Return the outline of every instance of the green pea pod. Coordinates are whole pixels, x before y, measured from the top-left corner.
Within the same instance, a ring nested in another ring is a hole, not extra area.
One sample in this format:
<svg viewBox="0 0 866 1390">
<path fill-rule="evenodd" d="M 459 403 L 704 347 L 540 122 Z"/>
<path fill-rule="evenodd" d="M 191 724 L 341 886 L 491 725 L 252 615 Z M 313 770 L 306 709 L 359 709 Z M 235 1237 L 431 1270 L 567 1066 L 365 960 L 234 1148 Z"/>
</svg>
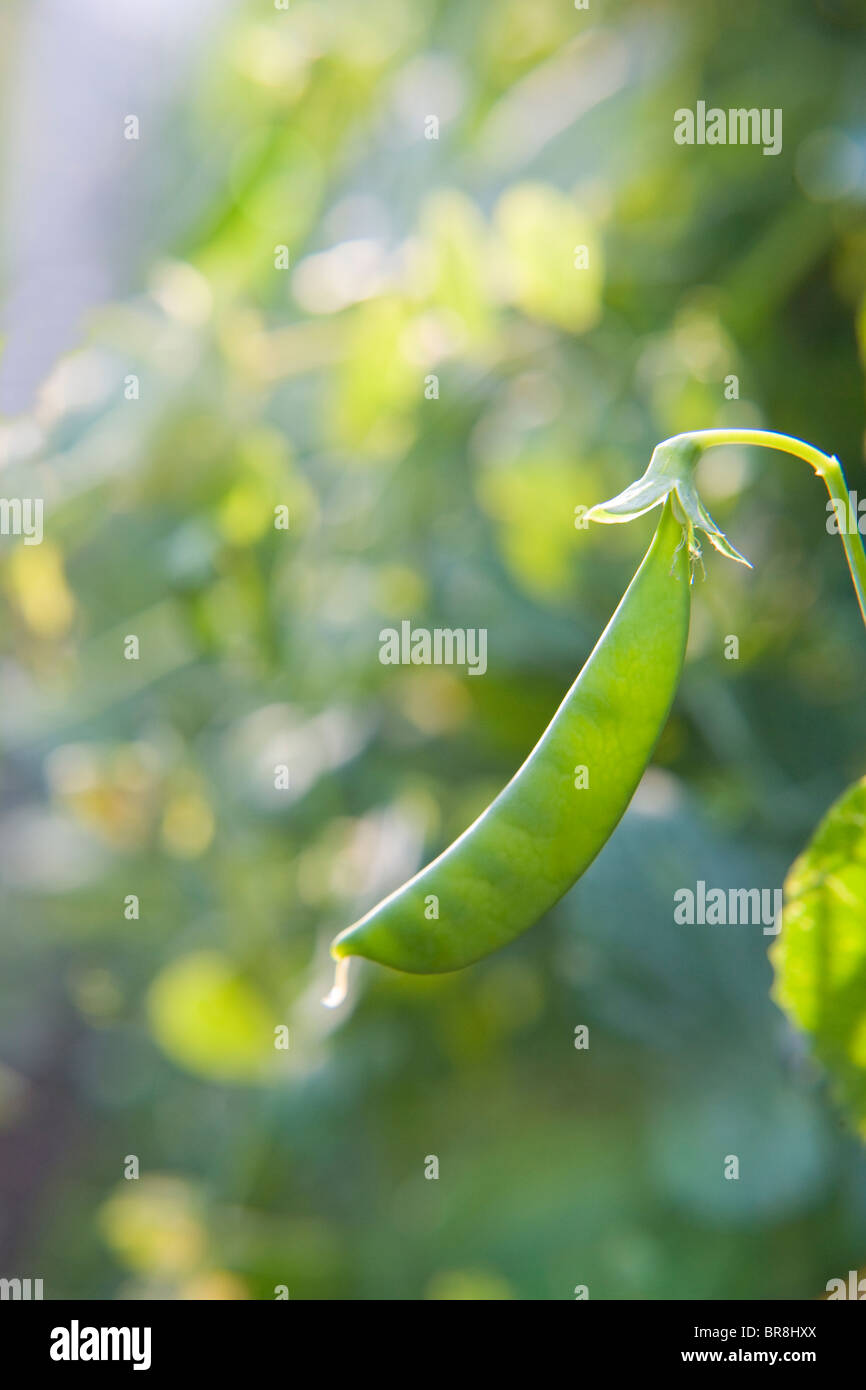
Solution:
<svg viewBox="0 0 866 1390">
<path fill-rule="evenodd" d="M 336 938 L 330 951 L 338 962 L 338 981 L 327 1003 L 338 1004 L 344 993 L 345 958 L 355 954 L 409 973 L 451 972 L 479 960 L 525 931 L 573 885 L 602 848 L 626 810 L 664 726 L 681 673 L 690 617 L 690 559 L 682 527 L 667 500 L 650 549 L 588 660 L 534 749 L 509 783 L 477 820 L 440 856 Z M 578 768 L 587 768 L 586 780 L 575 775 Z"/>
</svg>

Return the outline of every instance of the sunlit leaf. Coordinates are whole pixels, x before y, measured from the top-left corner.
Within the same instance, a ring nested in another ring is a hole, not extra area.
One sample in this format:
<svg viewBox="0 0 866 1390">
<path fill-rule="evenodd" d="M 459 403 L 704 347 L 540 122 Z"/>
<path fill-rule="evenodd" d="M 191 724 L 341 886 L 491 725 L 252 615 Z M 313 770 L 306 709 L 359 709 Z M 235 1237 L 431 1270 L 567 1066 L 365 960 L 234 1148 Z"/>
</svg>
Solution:
<svg viewBox="0 0 866 1390">
<path fill-rule="evenodd" d="M 420 372 L 407 361 L 403 348 L 410 313 L 400 300 L 382 298 L 360 305 L 353 311 L 346 339 L 347 355 L 337 379 L 331 426 L 338 442 L 374 458 L 390 456 L 405 447 L 413 435 L 405 415 L 412 401 L 421 398 L 422 382 Z"/>
<path fill-rule="evenodd" d="M 514 1298 L 514 1293 L 506 1280 L 492 1270 L 460 1269 L 439 1273 L 432 1279 L 426 1293 L 426 1299 L 434 1301 L 507 1301 Z"/>
<path fill-rule="evenodd" d="M 500 526 L 500 540 L 510 568 L 523 587 L 544 597 L 560 594 L 565 590 L 574 562 L 576 543 L 572 516 L 576 469 L 572 460 L 554 450 L 519 455 L 509 465 L 490 467 L 480 473 L 477 486 L 481 504 Z"/>
<path fill-rule="evenodd" d="M 497 204 L 495 220 L 501 236 L 507 296 L 529 316 L 573 332 L 585 331 L 597 321 L 601 313 L 602 255 L 598 234 L 593 224 L 571 198 L 553 188 L 540 184 L 524 184 L 510 187 Z"/>
<path fill-rule="evenodd" d="M 206 1249 L 206 1236 L 194 1191 L 186 1181 L 175 1177 L 142 1175 L 137 1181 L 124 1183 L 104 1204 L 100 1213 L 100 1224 L 105 1239 L 124 1264 L 136 1271 L 167 1276 L 191 1273 L 198 1267 Z"/>
<path fill-rule="evenodd" d="M 786 884 L 782 932 L 771 953 L 776 974 L 775 997 L 797 1024 L 811 1034 L 815 1053 L 832 1076 L 839 1096 L 851 1112 L 860 1131 L 866 1136 L 866 778 L 851 787 L 835 804 L 820 825 L 810 845 L 791 868 Z"/>
<path fill-rule="evenodd" d="M 66 581 L 62 556 L 54 545 L 45 541 L 32 546 L 25 544 L 13 551 L 9 563 L 9 583 L 14 600 L 30 630 L 39 637 L 47 639 L 58 639 L 68 630 L 74 618 L 75 604 Z"/>
<path fill-rule="evenodd" d="M 152 984 L 148 998 L 148 1012 L 153 1036 L 166 1053 L 183 1067 L 210 1079 L 226 1081 L 248 1081 L 263 1078 L 274 1057 L 273 1042 L 274 1018 L 263 998 L 224 955 L 209 951 L 187 955 L 167 966 Z"/>
<path fill-rule="evenodd" d="M 433 304 L 456 317 L 470 340 L 482 339 L 491 329 L 488 232 L 483 218 L 473 202 L 458 191 L 441 191 L 430 199 L 423 210 L 422 227 L 425 254 L 422 263 L 429 281 L 429 290 Z"/>
</svg>

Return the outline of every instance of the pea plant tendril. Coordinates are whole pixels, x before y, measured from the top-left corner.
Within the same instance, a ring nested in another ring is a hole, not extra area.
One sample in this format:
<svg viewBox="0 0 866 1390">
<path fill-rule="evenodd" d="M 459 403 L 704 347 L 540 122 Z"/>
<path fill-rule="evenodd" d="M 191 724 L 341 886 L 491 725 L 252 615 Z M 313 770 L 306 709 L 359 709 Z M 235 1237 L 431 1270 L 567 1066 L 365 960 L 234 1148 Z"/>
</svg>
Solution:
<svg viewBox="0 0 866 1390">
<path fill-rule="evenodd" d="M 645 473 L 620 494 L 585 511 L 584 520 L 612 524 L 628 522 L 660 505 L 663 511 L 651 546 L 609 623 L 538 743 L 501 793 L 459 838 L 431 863 L 336 937 L 330 951 L 336 962 L 335 984 L 323 1003 L 336 1008 L 346 997 L 348 958 L 357 955 L 404 972 L 426 974 L 453 971 L 478 961 L 526 930 L 576 882 L 612 834 L 629 803 L 665 725 L 682 670 L 689 624 L 691 584 L 702 559 L 700 532 L 718 552 L 751 568 L 750 563 L 729 541 L 699 498 L 695 479 L 698 462 L 709 447 L 740 444 L 771 448 L 804 459 L 824 481 L 834 506 L 861 615 L 866 625 L 866 554 L 856 523 L 850 526 L 851 500 L 839 459 L 791 436 L 759 429 L 720 428 L 681 433 L 657 444 Z"/>
</svg>

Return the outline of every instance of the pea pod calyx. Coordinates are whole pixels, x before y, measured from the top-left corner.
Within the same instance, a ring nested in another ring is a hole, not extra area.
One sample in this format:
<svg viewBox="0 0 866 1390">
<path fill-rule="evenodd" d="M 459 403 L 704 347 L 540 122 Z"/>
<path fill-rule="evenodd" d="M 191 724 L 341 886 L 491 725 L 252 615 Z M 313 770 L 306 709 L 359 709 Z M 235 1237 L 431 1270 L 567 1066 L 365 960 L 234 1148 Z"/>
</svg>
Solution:
<svg viewBox="0 0 866 1390">
<path fill-rule="evenodd" d="M 718 551 L 744 564 L 750 564 L 730 543 L 701 502 L 695 486 L 696 467 L 704 452 L 711 447 L 731 445 L 757 446 L 796 457 L 808 463 L 825 484 L 833 507 L 844 516 L 849 514 L 853 505 L 842 466 L 835 454 L 828 455 L 813 445 L 790 435 L 746 426 L 697 430 L 675 436 L 657 445 L 645 474 L 622 493 L 584 513 L 584 519 L 608 523 L 626 522 L 670 498 L 676 515 L 683 525 L 693 575 L 702 555 L 696 532 L 702 531 Z M 866 626 L 866 552 L 857 525 L 838 528 L 863 622 Z"/>
<path fill-rule="evenodd" d="M 616 497 L 590 508 L 583 519 L 611 524 L 628 522 L 671 498 L 675 514 L 682 525 L 691 565 L 691 578 L 701 558 L 701 549 L 697 535 L 699 531 L 705 534 L 714 548 L 727 557 L 751 568 L 751 564 L 729 541 L 700 499 L 695 483 L 694 474 L 703 450 L 694 434 L 683 434 L 662 442 L 654 450 L 645 473 Z"/>
</svg>

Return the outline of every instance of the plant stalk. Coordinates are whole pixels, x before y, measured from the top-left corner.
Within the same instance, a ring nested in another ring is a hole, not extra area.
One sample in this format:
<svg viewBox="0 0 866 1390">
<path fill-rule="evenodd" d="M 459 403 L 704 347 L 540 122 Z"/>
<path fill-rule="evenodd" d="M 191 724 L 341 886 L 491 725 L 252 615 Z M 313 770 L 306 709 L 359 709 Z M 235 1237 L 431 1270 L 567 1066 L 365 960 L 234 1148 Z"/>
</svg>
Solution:
<svg viewBox="0 0 866 1390">
<path fill-rule="evenodd" d="M 775 449 L 798 457 L 810 464 L 817 476 L 823 479 L 831 499 L 843 507 L 844 524 L 839 527 L 852 581 L 858 601 L 863 621 L 866 626 L 866 552 L 857 526 L 851 531 L 848 518 L 856 514 L 852 505 L 843 469 L 839 460 L 798 439 L 777 432 L 745 428 L 721 428 L 687 432 L 664 442 L 669 443 L 691 441 L 703 450 L 717 445 L 748 444 Z"/>
</svg>

